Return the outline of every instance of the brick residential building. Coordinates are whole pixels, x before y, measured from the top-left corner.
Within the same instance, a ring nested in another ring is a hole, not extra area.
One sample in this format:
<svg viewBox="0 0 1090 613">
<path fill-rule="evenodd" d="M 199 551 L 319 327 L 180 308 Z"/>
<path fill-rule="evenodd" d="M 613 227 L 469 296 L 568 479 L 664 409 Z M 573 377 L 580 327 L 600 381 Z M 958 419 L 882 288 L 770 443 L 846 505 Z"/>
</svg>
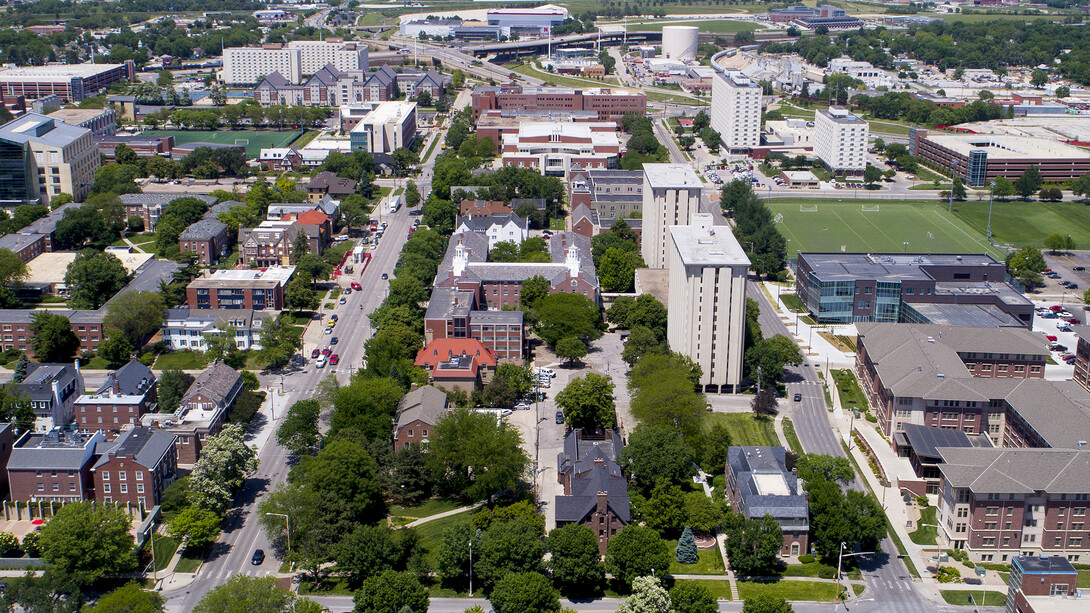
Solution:
<svg viewBox="0 0 1090 613">
<path fill-rule="evenodd" d="M 189 252 L 195 253 L 198 257 L 197 261 L 203 266 L 214 266 L 224 257 L 230 253 L 231 237 L 228 226 L 222 222 L 215 219 L 203 219 L 191 225 L 182 232 L 179 237 L 179 246 L 182 253 Z"/>
<path fill-rule="evenodd" d="M 36 310 L 14 309 L 0 309 L 0 345 L 4 350 L 13 349 L 31 353 L 30 330 Z M 64 309 L 49 309 L 50 313 L 61 315 L 68 318 L 72 329 L 80 341 L 81 350 L 96 351 L 99 344 L 104 337 L 102 331 L 104 313 L 93 311 L 76 311 Z"/>
<path fill-rule="evenodd" d="M 84 431 L 104 430 L 111 441 L 125 426 L 138 425 L 143 414 L 156 409 L 157 393 L 156 385 L 157 379 L 149 368 L 137 360 L 134 359 L 117 370 L 109 373 L 106 379 L 94 393 L 80 395 L 75 402 L 75 414 L 77 427 Z"/>
<path fill-rule="evenodd" d="M 21 382 L 16 384 L 17 389 L 28 398 L 35 415 L 35 432 L 48 432 L 57 427 L 64 427 L 72 423 L 74 416 L 74 407 L 76 400 L 84 391 L 84 381 L 77 362 L 73 364 L 28 363 L 26 378 Z"/>
<path fill-rule="evenodd" d="M 475 293 L 469 290 L 460 290 L 448 287 L 433 288 L 425 316 L 425 343 L 430 343 L 434 340 L 448 338 L 471 338 L 480 341 L 501 362 L 523 363 L 525 354 L 524 313 L 520 310 L 481 310 L 477 308 Z"/>
<path fill-rule="evenodd" d="M 449 404 L 445 392 L 431 385 L 427 385 L 411 390 L 399 402 L 395 416 L 395 425 L 392 436 L 394 448 L 399 449 L 415 444 L 426 446 L 434 435 L 435 426 L 443 415 L 449 411 Z"/>
<path fill-rule="evenodd" d="M 484 111 L 514 109 L 533 111 L 541 110 L 596 111 L 600 121 L 615 121 L 619 126 L 625 113 L 645 114 L 647 110 L 647 96 L 642 91 L 617 88 L 588 88 L 509 86 L 488 87 L 483 85 L 472 92 L 472 108 L 475 121 Z"/>
<path fill-rule="evenodd" d="M 160 503 L 163 491 L 173 482 L 177 474 L 178 454 L 176 444 L 177 436 L 168 432 L 137 426 L 128 429 L 100 456 L 91 469 L 95 485 L 95 499 L 103 504 L 120 503 L 143 509 L 151 509 Z"/>
<path fill-rule="evenodd" d="M 620 467 L 616 461 L 623 445 L 619 433 L 609 429 L 598 436 L 586 434 L 580 429 L 573 429 L 566 434 L 563 443 L 563 450 L 558 454 L 557 463 L 558 482 L 562 485 L 563 494 L 555 496 L 556 521 L 558 527 L 573 523 L 588 526 L 596 536 L 600 553 L 604 555 L 607 549 L 609 540 L 631 522 L 631 510 L 626 480 Z"/>
<path fill-rule="evenodd" d="M 329 215 L 320 210 L 316 209 L 297 213 L 284 214 L 281 218 L 282 221 L 292 220 L 307 235 L 309 244 L 309 253 L 321 255 L 332 243 L 332 221 Z"/>
<path fill-rule="evenodd" d="M 105 435 L 101 432 L 87 433 L 57 428 L 45 433 L 25 432 L 15 444 L 7 464 L 7 472 L 11 501 L 50 501 L 67 502 L 93 499 L 95 487 L 91 470 L 100 446 L 105 444 Z"/>
<path fill-rule="evenodd" d="M 124 194 L 119 197 L 124 207 L 126 219 L 135 216 L 140 217 L 144 222 L 144 230 L 149 231 L 154 230 L 163 211 L 170 202 L 182 198 L 192 197 L 203 201 L 209 206 L 213 206 L 218 202 L 218 198 L 200 194 L 178 193 L 139 193 L 135 194 Z"/>
<path fill-rule="evenodd" d="M 357 181 L 341 177 L 332 172 L 324 171 L 315 175 L 305 187 L 310 202 L 316 202 L 326 195 L 338 200 L 355 193 Z"/>
<path fill-rule="evenodd" d="M 1085 596 L 1078 588 L 1079 573 L 1067 559 L 1055 556 L 1021 556 L 1012 557 L 1011 562 L 1006 609 L 1006 613 L 1082 613 L 1086 607 Z"/>
<path fill-rule="evenodd" d="M 190 466 L 195 463 L 208 436 L 218 434 L 222 428 L 228 410 L 242 389 L 242 379 L 238 372 L 219 361 L 198 375 L 181 400 L 179 408 L 173 414 L 149 413 L 144 415 L 141 425 L 166 431 L 176 435 L 177 463 Z"/>
<path fill-rule="evenodd" d="M 16 424 L 12 422 L 10 423 L 0 423 L 0 466 L 7 467 L 14 445 L 14 440 Z M 7 496 L 10 501 L 10 494 L 7 471 L 0 471 L 0 496 Z"/>
<path fill-rule="evenodd" d="M 513 212 L 510 206 L 506 203 L 502 201 L 482 200 L 470 200 L 462 200 L 460 204 L 459 215 L 476 217 L 479 216 L 488 216 L 510 214 Z"/>
<path fill-rule="evenodd" d="M 187 305 L 193 309 L 229 309 L 284 310 L 284 288 L 294 272 L 295 267 L 274 266 L 263 270 L 249 269 L 219 270 L 193 280 L 187 287 Z"/>
<path fill-rule="evenodd" d="M 780 525 L 783 533 L 781 556 L 795 557 L 809 552 L 809 530 L 808 497 L 794 471 L 788 471 L 786 467 L 786 454 L 783 447 L 733 446 L 728 449 L 726 467 L 727 497 L 736 511 L 743 514 L 746 518 L 755 520 L 770 514 Z"/>
<path fill-rule="evenodd" d="M 984 449 L 940 448 L 943 463 L 938 467 L 943 475 L 937 522 L 944 538 L 956 549 L 965 550 L 973 561 L 1003 563 L 1018 555 L 1040 555 L 1057 556 L 1076 563 L 1090 553 L 1090 530 L 1087 525 L 1087 509 L 1090 505 L 1090 452 L 1073 449 Z"/>
<path fill-rule="evenodd" d="M 492 352 L 479 341 L 471 338 L 445 338 L 433 340 L 418 352 L 414 363 L 418 367 L 424 368 L 429 374 L 429 382 L 437 386 L 448 388 L 458 388 L 470 393 L 488 383 L 496 369 L 497 361 Z"/>
</svg>

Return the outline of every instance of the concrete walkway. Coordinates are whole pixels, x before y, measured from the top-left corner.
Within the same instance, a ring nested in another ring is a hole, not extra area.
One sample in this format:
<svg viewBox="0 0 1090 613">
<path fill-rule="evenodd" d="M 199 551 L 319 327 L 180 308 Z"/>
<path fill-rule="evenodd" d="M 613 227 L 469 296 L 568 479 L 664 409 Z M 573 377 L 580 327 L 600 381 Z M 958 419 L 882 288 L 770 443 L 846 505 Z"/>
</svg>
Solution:
<svg viewBox="0 0 1090 613">
<path fill-rule="evenodd" d="M 413 528 L 417 527 L 425 523 L 439 519 L 467 512 L 478 508 L 485 504 L 485 501 L 481 501 L 469 506 L 462 507 L 423 518 L 418 519 L 406 525 L 406 527 Z"/>
</svg>

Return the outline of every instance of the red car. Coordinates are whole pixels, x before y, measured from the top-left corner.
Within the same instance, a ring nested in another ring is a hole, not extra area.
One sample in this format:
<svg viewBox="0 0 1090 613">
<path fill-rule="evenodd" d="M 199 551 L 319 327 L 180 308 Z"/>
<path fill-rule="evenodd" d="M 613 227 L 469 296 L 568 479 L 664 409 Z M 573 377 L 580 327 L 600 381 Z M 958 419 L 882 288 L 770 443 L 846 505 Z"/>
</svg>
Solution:
<svg viewBox="0 0 1090 613">
<path fill-rule="evenodd" d="M 1056 342 L 1058 339 L 1056 335 L 1046 335 L 1046 339 L 1051 342 Z"/>
<path fill-rule="evenodd" d="M 311 354 L 312 358 L 318 358 L 320 354 L 320 350 L 316 347 L 312 352 Z M 1055 340 L 1054 338 L 1051 340 Z"/>
<path fill-rule="evenodd" d="M 329 347 L 328 347 L 321 349 L 321 355 L 325 355 L 326 356 L 330 355 L 331 351 Z"/>
<path fill-rule="evenodd" d="M 1049 307 L 1049 311 L 1050 310 L 1055 312 L 1064 310 L 1064 307 L 1060 305 L 1053 305 Z"/>
<path fill-rule="evenodd" d="M 351 289 L 356 290 L 361 290 L 362 288 L 360 284 L 356 282 L 352 282 L 351 285 Z"/>
<path fill-rule="evenodd" d="M 1072 317 L 1065 320 L 1066 321 L 1071 324 L 1077 325 L 1082 323 L 1076 318 Z"/>
<path fill-rule="evenodd" d="M 331 354 L 329 358 L 329 364 L 334 365 L 338 364 L 339 360 L 339 355 L 335 354 Z"/>
</svg>

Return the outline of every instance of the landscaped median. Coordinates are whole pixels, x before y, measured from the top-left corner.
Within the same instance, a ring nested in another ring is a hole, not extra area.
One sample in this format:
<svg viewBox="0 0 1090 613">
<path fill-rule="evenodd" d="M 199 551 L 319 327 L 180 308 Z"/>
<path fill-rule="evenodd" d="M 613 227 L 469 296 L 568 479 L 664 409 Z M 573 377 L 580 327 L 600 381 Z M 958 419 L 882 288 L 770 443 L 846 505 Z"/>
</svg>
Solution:
<svg viewBox="0 0 1090 613">
<path fill-rule="evenodd" d="M 784 580 L 777 580 L 773 581 L 739 581 L 737 585 L 740 598 L 746 600 L 764 594 L 783 598 L 789 601 L 806 601 L 829 602 L 836 600 L 837 583 L 831 582 Z"/>
<path fill-rule="evenodd" d="M 971 606 L 975 604 L 980 605 L 983 598 L 983 606 L 1004 606 L 1006 602 L 1006 593 L 1001 592 L 977 590 L 941 590 L 940 593 L 945 602 L 952 605 Z"/>
</svg>

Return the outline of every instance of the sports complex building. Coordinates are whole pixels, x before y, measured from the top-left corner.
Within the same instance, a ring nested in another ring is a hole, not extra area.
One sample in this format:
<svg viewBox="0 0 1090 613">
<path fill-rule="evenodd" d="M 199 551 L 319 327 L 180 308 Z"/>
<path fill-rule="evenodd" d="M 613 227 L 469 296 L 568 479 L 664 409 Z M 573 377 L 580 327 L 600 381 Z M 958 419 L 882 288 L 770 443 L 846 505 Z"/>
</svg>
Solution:
<svg viewBox="0 0 1090 613">
<path fill-rule="evenodd" d="M 968 186 L 981 187 L 998 177 L 1016 180 L 1031 166 L 1037 166 L 1045 182 L 1060 182 L 1079 177 L 1090 172 L 1090 152 L 1064 143 L 1049 139 L 997 134 L 931 133 L 926 129 L 910 128 L 909 152 L 924 162 L 963 179 Z"/>
<path fill-rule="evenodd" d="M 115 83 L 135 79 L 135 64 L 130 60 L 122 64 L 94 64 L 56 65 L 17 67 L 0 70 L 0 90 L 4 96 L 25 96 L 28 100 L 55 95 L 66 101 L 76 103 L 93 96 Z"/>
</svg>

